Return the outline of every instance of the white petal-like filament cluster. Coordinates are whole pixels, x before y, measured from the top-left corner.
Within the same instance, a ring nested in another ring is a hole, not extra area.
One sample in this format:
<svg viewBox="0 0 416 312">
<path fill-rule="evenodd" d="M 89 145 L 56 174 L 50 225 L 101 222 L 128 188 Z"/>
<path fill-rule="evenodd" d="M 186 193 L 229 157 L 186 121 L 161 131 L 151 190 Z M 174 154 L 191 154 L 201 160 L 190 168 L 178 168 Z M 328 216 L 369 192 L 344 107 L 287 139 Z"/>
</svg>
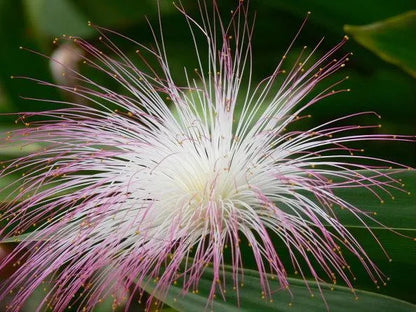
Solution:
<svg viewBox="0 0 416 312">
<path fill-rule="evenodd" d="M 364 187 L 375 194 L 396 187 L 397 182 L 379 170 L 391 163 L 353 154 L 360 151 L 346 146 L 351 141 L 410 139 L 385 135 L 360 135 L 355 132 L 379 126 L 345 125 L 345 120 L 365 114 L 377 117 L 376 113 L 369 112 L 346 116 L 308 130 L 290 130 L 299 119 L 310 117 L 302 112 L 321 99 L 347 89 L 333 90 L 339 82 L 313 95 L 312 88 L 348 62 L 349 53 L 333 60 L 333 54 L 345 43 L 347 37 L 313 64 L 311 59 L 319 45 L 310 51 L 303 49 L 293 67 L 285 72 L 283 68 L 287 52 L 272 74 L 256 85 L 251 81 L 252 62 L 251 40 L 253 32 L 243 2 L 233 11 L 229 24 L 222 23 L 215 0 L 211 16 L 204 2 L 200 2 L 201 14 L 199 23 L 178 6 L 189 25 L 195 44 L 199 67 L 191 73 L 185 71 L 187 86 L 178 86 L 172 77 L 162 36 L 152 49 L 137 43 L 139 55 L 147 69 L 135 65 L 109 38 L 114 32 L 95 26 L 108 53 L 77 37 L 65 38 L 79 47 L 78 57 L 89 67 L 100 71 L 124 87 L 126 93 L 118 94 L 70 68 L 62 68 L 78 82 L 76 86 L 57 85 L 41 81 L 36 82 L 63 90 L 86 102 L 64 102 L 65 107 L 42 112 L 21 113 L 19 119 L 26 127 L 6 134 L 6 144 L 44 144 L 45 148 L 5 164 L 1 177 L 24 172 L 24 176 L 8 188 L 10 201 L 4 204 L 2 219 L 7 224 L 0 233 L 5 238 L 29 232 L 2 266 L 12 262 L 22 263 L 2 289 L 1 298 L 13 290 L 16 294 L 6 310 L 16 311 L 35 289 L 46 280 L 51 284 L 43 305 L 61 312 L 74 301 L 88 310 L 117 289 L 139 289 L 150 277 L 157 278 L 157 288 L 163 292 L 178 278 L 182 278 L 184 292 L 198 288 L 198 282 L 207 265 L 212 265 L 214 274 L 209 300 L 223 291 L 222 268 L 227 252 L 234 269 L 234 287 L 238 288 L 244 277 L 242 271 L 247 256 L 242 254 L 241 242 L 248 244 L 261 278 L 261 288 L 266 296 L 272 295 L 265 273 L 277 275 L 282 289 L 288 288 L 287 271 L 294 270 L 320 281 L 342 279 L 349 287 L 353 277 L 341 249 L 356 255 L 374 281 L 383 281 L 383 276 L 360 245 L 338 219 L 334 207 L 343 207 L 364 224 L 370 215 L 333 194 L 337 188 Z M 149 65 L 142 54 L 151 55 L 160 65 L 159 71 Z M 288 263 L 281 259 L 282 248 L 289 257 Z M 353 169 L 366 169 L 370 174 L 364 175 Z M 200 34 L 207 40 L 203 44 L 197 40 Z M 62 102 L 42 99 L 53 104 Z M 209 48 L 201 51 L 201 43 Z"/>
</svg>

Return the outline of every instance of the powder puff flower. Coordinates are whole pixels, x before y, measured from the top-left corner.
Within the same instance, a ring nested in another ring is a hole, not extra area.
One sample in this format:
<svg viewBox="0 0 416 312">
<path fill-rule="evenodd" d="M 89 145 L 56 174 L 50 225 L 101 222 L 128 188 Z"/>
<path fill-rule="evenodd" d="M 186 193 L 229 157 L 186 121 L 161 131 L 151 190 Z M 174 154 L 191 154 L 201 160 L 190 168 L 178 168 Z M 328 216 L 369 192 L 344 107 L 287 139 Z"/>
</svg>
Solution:
<svg viewBox="0 0 416 312">
<path fill-rule="evenodd" d="M 18 268 L 1 288 L 0 299 L 13 292 L 7 311 L 16 311 L 43 282 L 50 286 L 41 305 L 60 312 L 73 303 L 89 311 L 102 299 L 123 289 L 130 289 L 131 298 L 124 298 L 128 305 L 148 278 L 157 278 L 156 289 L 163 293 L 180 277 L 183 281 L 183 292 L 198 289 L 198 283 L 208 264 L 214 272 L 208 302 L 223 291 L 222 270 L 227 254 L 233 268 L 234 287 L 240 287 L 245 259 L 240 249 L 241 241 L 248 243 L 260 275 L 260 289 L 269 297 L 272 292 L 265 274 L 271 272 L 279 281 L 282 289 L 290 288 L 286 272 L 293 269 L 318 281 L 342 281 L 352 288 L 353 275 L 340 249 L 356 256 L 374 281 L 384 282 L 384 276 L 352 235 L 338 219 L 332 206 L 342 206 L 364 224 L 371 215 L 337 196 L 333 191 L 348 187 L 366 188 L 375 195 L 396 185 L 397 181 L 385 175 L 381 169 L 393 163 L 353 153 L 361 151 L 347 146 L 351 142 L 374 140 L 411 140 L 405 137 L 375 134 L 357 134 L 363 129 L 377 128 L 379 125 L 345 125 L 346 120 L 364 115 L 378 116 L 371 111 L 338 118 L 308 130 L 294 130 L 298 120 L 309 117 L 303 111 L 327 96 L 348 90 L 335 88 L 341 81 L 314 92 L 315 87 L 333 73 L 342 68 L 350 55 L 346 54 L 334 60 L 334 55 L 346 41 L 346 37 L 317 61 L 311 60 L 319 44 L 310 50 L 304 48 L 293 66 L 285 71 L 287 50 L 273 73 L 256 85 L 251 79 L 252 63 L 251 39 L 254 33 L 242 0 L 228 22 L 222 22 L 217 5 L 213 0 L 213 10 L 208 10 L 205 2 L 199 2 L 201 16 L 193 18 L 178 4 L 189 26 L 199 66 L 190 72 L 185 70 L 187 86 L 177 85 L 171 73 L 162 35 L 152 30 L 156 40 L 154 47 L 147 47 L 112 31 L 91 24 L 101 35 L 102 49 L 76 37 L 62 37 L 78 47 L 72 51 L 91 69 L 99 71 L 123 87 L 125 92 L 119 94 L 54 59 L 76 85 L 59 85 L 31 79 L 43 85 L 58 88 L 83 101 L 66 102 L 38 99 L 61 107 L 41 112 L 27 112 L 19 114 L 18 122 L 27 126 L 5 134 L 5 144 L 40 144 L 44 147 L 29 155 L 3 163 L 1 178 L 16 174 L 24 175 L 2 191 L 9 192 L 9 200 L 2 204 L 2 239 L 21 235 L 21 242 L 1 265 L 16 264 Z M 111 41 L 110 36 L 120 36 L 137 45 L 138 66 Z M 284 248 L 292 261 L 284 262 L 279 254 Z M 365 176 L 353 169 L 365 169 L 372 173 Z"/>
</svg>

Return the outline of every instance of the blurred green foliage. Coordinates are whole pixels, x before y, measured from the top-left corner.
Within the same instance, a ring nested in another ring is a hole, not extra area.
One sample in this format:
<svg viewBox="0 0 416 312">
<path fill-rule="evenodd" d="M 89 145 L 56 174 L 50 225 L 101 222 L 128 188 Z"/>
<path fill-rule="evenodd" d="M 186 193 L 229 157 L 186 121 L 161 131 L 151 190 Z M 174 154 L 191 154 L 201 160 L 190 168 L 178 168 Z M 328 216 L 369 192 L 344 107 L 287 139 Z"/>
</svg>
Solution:
<svg viewBox="0 0 416 312">
<path fill-rule="evenodd" d="M 416 78 L 416 11 L 410 11 L 382 21 L 362 26 L 358 26 L 344 25 L 345 32 L 352 34 L 355 40 L 376 54 L 384 60 L 400 67 L 411 75 Z"/>
<path fill-rule="evenodd" d="M 157 29 L 157 0 L 0 0 L 0 113 L 39 110 L 56 107 L 56 104 L 23 100 L 21 96 L 45 99 L 59 99 L 63 96 L 54 89 L 40 86 L 35 83 L 22 80 L 10 80 L 11 75 L 33 77 L 43 80 L 53 81 L 48 59 L 19 49 L 22 46 L 49 56 L 56 47 L 52 42 L 55 37 L 63 34 L 80 36 L 97 43 L 99 34 L 86 25 L 89 20 L 101 26 L 117 31 L 145 44 L 152 44 L 153 40 L 146 17 Z M 367 0 L 332 1 L 324 0 L 252 0 L 250 4 L 252 13 L 256 12 L 255 30 L 253 42 L 254 58 L 253 81 L 258 81 L 271 73 L 299 28 L 308 11 L 313 12 L 293 49 L 294 53 L 306 44 L 312 48 L 323 36 L 325 40 L 317 52 L 317 57 L 340 41 L 344 34 L 343 25 L 365 25 L 416 9 L 415 0 L 401 0 L 389 1 Z M 352 40 L 343 48 L 343 54 L 350 51 L 354 53 L 346 69 L 331 78 L 333 83 L 348 75 L 350 79 L 343 83 L 343 88 L 351 88 L 352 92 L 327 98 L 309 109 L 313 117 L 302 126 L 308 127 L 308 123 L 318 124 L 351 113 L 362 111 L 376 111 L 382 116 L 380 133 L 405 134 L 416 135 L 416 80 L 400 68 L 384 61 L 364 47 L 366 38 L 360 45 Z M 163 19 L 165 41 L 171 67 L 180 84 L 185 83 L 183 66 L 191 70 L 197 65 L 192 41 L 185 22 L 170 0 L 160 0 L 160 8 Z M 372 143 L 364 142 L 367 153 L 416 167 L 416 145 L 393 142 Z M 386 49 L 399 46 L 402 51 L 415 46 L 416 34 L 411 42 L 389 40 Z M 0 115 L 0 128 L 4 130 L 13 126 L 14 116 Z M 219 1 L 225 19 L 238 0 L 232 1 Z M 198 8 L 195 0 L 182 0 L 190 15 L 197 14 Z M 128 55 L 133 55 L 137 47 L 126 41 L 119 43 Z M 362 121 L 369 124 L 378 124 L 380 120 L 376 119 Z"/>
</svg>

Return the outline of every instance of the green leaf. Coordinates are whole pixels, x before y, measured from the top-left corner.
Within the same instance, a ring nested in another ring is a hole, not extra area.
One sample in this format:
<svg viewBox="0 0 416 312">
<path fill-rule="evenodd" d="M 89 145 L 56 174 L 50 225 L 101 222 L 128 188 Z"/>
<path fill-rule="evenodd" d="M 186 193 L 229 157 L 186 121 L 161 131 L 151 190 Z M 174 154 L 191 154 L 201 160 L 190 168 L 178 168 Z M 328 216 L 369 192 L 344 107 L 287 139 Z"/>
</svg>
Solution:
<svg viewBox="0 0 416 312">
<path fill-rule="evenodd" d="M 416 77 L 416 11 L 412 11 L 396 16 L 374 23 L 362 26 L 344 25 L 345 32 L 351 35 L 359 43 L 377 55 L 384 60 L 401 68 L 414 77 Z"/>
<path fill-rule="evenodd" d="M 14 108 L 7 95 L 4 91 L 4 89 L 0 80 L 0 112 L 3 112 L 10 111 Z"/>
<path fill-rule="evenodd" d="M 32 234 L 30 233 L 25 233 L 20 235 L 14 236 L 4 239 L 0 240 L 0 244 L 13 243 L 18 243 L 23 241 L 24 240 L 28 240 L 28 237 Z"/>
<path fill-rule="evenodd" d="M 0 156 L 3 160 L 4 156 L 12 156 L 14 156 L 12 157 L 27 155 L 27 154 L 36 152 L 41 150 L 42 147 L 41 144 L 35 143 L 31 143 L 33 144 L 22 145 L 16 144 L 12 145 L 12 144 L 5 146 L 0 146 Z"/>
<path fill-rule="evenodd" d="M 268 276 L 271 289 L 275 291 L 272 297 L 272 302 L 268 299 L 262 297 L 260 290 L 260 281 L 257 271 L 244 270 L 244 287 L 240 287 L 239 294 L 232 288 L 233 282 L 231 266 L 226 266 L 224 273 L 227 287 L 224 301 L 218 294 L 213 304 L 212 310 L 224 312 L 241 311 L 287 311 L 294 312 L 298 311 L 319 312 L 328 310 L 323 297 L 332 312 L 348 312 L 353 311 L 368 312 L 391 311 L 400 312 L 415 311 L 416 306 L 404 301 L 374 293 L 359 291 L 354 295 L 349 288 L 321 283 L 318 287 L 317 282 L 308 282 L 309 291 L 303 280 L 295 279 L 290 279 L 292 297 L 289 291 L 280 289 L 279 281 Z M 189 293 L 183 296 L 181 286 L 177 285 L 171 287 L 166 297 L 160 296 L 168 305 L 181 312 L 203 311 L 207 309 L 207 299 L 213 277 L 213 272 L 211 268 L 207 268 L 199 283 L 198 293 Z M 155 283 L 152 281 L 143 286 L 147 292 L 153 292 Z"/>
<path fill-rule="evenodd" d="M 116 28 L 131 26 L 136 24 L 145 22 L 145 15 L 155 15 L 157 11 L 157 2 L 150 0 L 143 0 L 139 1 L 135 0 L 125 0 L 121 1 L 107 0 L 73 0 L 73 3 L 77 5 L 85 14 L 91 18 L 94 23 L 101 25 L 105 27 Z M 160 8 L 164 17 L 168 14 L 177 12 L 177 11 L 171 1 L 160 1 Z"/>
<path fill-rule="evenodd" d="M 368 190 L 362 187 L 358 188 L 347 188 L 338 190 L 336 194 L 348 202 L 365 211 L 373 212 L 375 218 L 389 228 L 399 230 L 416 232 L 416 170 L 403 170 L 399 172 L 395 169 L 383 170 L 381 172 L 396 180 L 398 182 L 395 186 L 399 188 L 398 190 L 387 188 L 391 195 L 385 192 L 372 188 L 380 195 L 381 199 L 379 199 L 372 193 Z M 365 228 L 365 226 L 352 215 L 345 210 L 337 209 L 336 213 L 346 227 L 351 228 Z M 374 175 L 371 171 L 356 171 L 366 177 Z M 376 224 L 369 224 L 372 229 L 381 228 Z"/>
<path fill-rule="evenodd" d="M 400 172 L 394 170 L 383 170 L 382 172 L 394 178 L 404 186 L 398 185 L 403 190 L 392 190 L 393 200 L 386 192 L 377 192 L 382 197 L 383 203 L 372 193 L 364 188 L 347 188 L 338 190 L 336 194 L 348 202 L 353 204 L 360 209 L 371 212 L 370 215 L 386 226 L 385 227 L 369 219 L 364 219 L 365 223 L 379 241 L 380 245 L 363 223 L 346 210 L 339 207 L 333 207 L 333 211 L 342 224 L 349 230 L 376 264 L 390 279 L 386 287 L 382 287 L 378 292 L 416 303 L 414 294 L 416 290 L 413 278 L 409 278 L 409 272 L 416 272 L 416 252 L 414 239 L 416 235 L 416 170 L 404 170 Z M 358 288 L 373 291 L 377 288 L 356 257 L 346 252 L 344 255 L 357 279 L 353 285 Z M 290 257 L 285 250 L 280 250 L 279 255 L 284 263 L 290 263 Z M 247 267 L 253 269 L 257 268 L 253 260 L 245 261 Z M 374 174 L 369 171 L 357 171 L 361 174 L 368 177 Z M 243 245 L 240 247 L 248 254 L 252 253 L 250 249 Z M 382 250 L 380 243 L 386 251 L 387 255 Z M 391 230 L 392 229 L 403 235 L 401 236 Z"/>
<path fill-rule="evenodd" d="M 45 98 L 46 96 L 53 98 L 57 98 L 57 91 L 49 88 L 47 96 L 38 85 L 9 78 L 13 75 L 23 75 L 29 77 L 35 77 L 42 80 L 51 80 L 48 72 L 49 68 L 48 64 L 43 58 L 34 56 L 29 53 L 19 50 L 19 46 L 24 46 L 39 51 L 39 47 L 33 34 L 32 29 L 34 28 L 27 26 L 28 22 L 23 13 L 22 1 L 18 1 L 0 0 L 0 40 L 1 44 L 0 55 L 0 73 L 1 97 L 3 101 L 0 108 L 0 113 L 9 113 L 13 111 L 22 111 L 39 110 L 48 106 L 43 103 L 39 103 L 35 105 L 31 102 L 20 99 L 19 96 L 26 95 L 36 98 Z M 15 117 L 11 116 L 1 115 L 1 124 L 7 126 L 13 123 Z"/>
<path fill-rule="evenodd" d="M 316 0 L 312 1 L 306 0 L 287 1 L 283 0 L 263 0 L 264 4 L 264 10 L 270 10 L 270 8 L 276 8 L 287 12 L 298 17 L 304 18 L 307 10 L 313 12 L 309 23 L 318 24 L 325 27 L 325 35 L 328 32 L 335 32 L 342 35 L 342 25 L 346 23 L 353 24 L 364 24 L 370 21 L 377 21 L 415 8 L 415 3 L 411 0 L 382 1 L 376 0 L 365 0 L 365 7 L 370 9 L 363 9 L 363 0 L 338 1 Z M 258 15 L 264 17 L 263 13 Z M 277 10 L 271 13 L 278 13 Z"/>
<path fill-rule="evenodd" d="M 379 292 L 416 303 L 414 294 L 416 290 L 413 278 L 409 278 L 409 272 L 416 272 L 416 243 L 414 239 L 416 235 L 416 170 L 409 170 L 390 175 L 399 181 L 403 186 L 399 185 L 402 190 L 392 191 L 392 198 L 385 193 L 378 192 L 382 197 L 383 203 L 363 188 L 347 189 L 341 190 L 336 194 L 361 209 L 377 213 L 372 216 L 387 227 L 383 227 L 376 223 L 366 219 L 366 223 L 385 249 L 388 255 L 386 256 L 377 242 L 370 234 L 363 224 L 344 210 L 337 208 L 336 213 L 341 221 L 361 244 L 374 262 L 379 266 L 383 273 L 390 277 L 387 287 L 383 287 Z M 346 256 L 357 277 L 356 287 L 374 291 L 374 285 L 356 259 L 350 255 Z M 389 229 L 392 229 L 405 236 L 400 236 Z M 386 170 L 385 173 L 391 173 L 391 170 Z"/>
<path fill-rule="evenodd" d="M 9 196 L 10 195 L 10 191 L 7 189 L 10 184 L 11 184 L 19 178 L 18 176 L 9 176 L 5 177 L 0 177 L 0 203 L 3 202 L 7 202 L 11 200 Z M 20 186 L 20 185 L 21 184 L 17 185 Z"/>
<path fill-rule="evenodd" d="M 114 304 L 114 298 L 111 296 L 109 296 L 105 299 L 101 301 L 98 305 L 94 307 L 93 312 L 107 312 L 111 311 L 115 312 L 119 312 L 123 310 L 124 304 L 122 307 L 115 305 Z"/>
<path fill-rule="evenodd" d="M 85 37 L 95 33 L 91 28 L 87 26 L 87 19 L 71 1 L 65 0 L 25 0 L 24 3 L 27 13 L 32 23 L 37 31 L 44 35 L 51 36 L 58 36 L 65 34 L 81 36 Z"/>
</svg>

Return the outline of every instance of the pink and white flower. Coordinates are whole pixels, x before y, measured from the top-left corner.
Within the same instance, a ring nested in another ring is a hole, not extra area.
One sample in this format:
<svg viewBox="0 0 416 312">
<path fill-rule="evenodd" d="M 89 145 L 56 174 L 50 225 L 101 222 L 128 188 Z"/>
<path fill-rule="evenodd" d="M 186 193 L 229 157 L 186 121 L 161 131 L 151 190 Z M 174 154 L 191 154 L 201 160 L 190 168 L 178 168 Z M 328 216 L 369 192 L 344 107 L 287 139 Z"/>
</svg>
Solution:
<svg viewBox="0 0 416 312">
<path fill-rule="evenodd" d="M 204 1 L 200 3 L 199 22 L 178 6 L 189 25 L 199 66 L 191 72 L 185 71 L 187 86 L 179 86 L 172 77 L 162 36 L 155 35 L 155 48 L 150 48 L 128 39 L 138 46 L 137 52 L 147 69 L 136 65 L 110 40 L 110 36 L 123 36 L 93 25 L 100 34 L 104 51 L 77 37 L 65 38 L 82 50 L 79 55 L 86 65 L 103 73 L 125 88 L 125 94 L 119 94 L 62 64 L 66 74 L 76 79 L 77 86 L 58 85 L 31 79 L 43 85 L 58 88 L 83 99 L 86 103 L 40 100 L 65 106 L 41 112 L 20 113 L 19 120 L 27 126 L 6 134 L 6 144 L 43 144 L 45 148 L 24 157 L 5 163 L 0 177 L 23 173 L 22 177 L 7 188 L 11 200 L 2 206 L 1 221 L 7 223 L 0 232 L 4 239 L 27 233 L 11 255 L 0 266 L 20 262 L 20 266 L 1 288 L 0 299 L 13 291 L 14 297 L 6 309 L 15 312 L 44 281 L 51 284 L 42 305 L 61 312 L 74 301 L 89 311 L 102 299 L 122 288 L 138 290 L 149 277 L 158 277 L 157 290 L 164 292 L 179 277 L 184 279 L 183 292 L 196 289 L 206 266 L 211 264 L 214 272 L 209 300 L 222 291 L 220 280 L 226 245 L 232 260 L 235 288 L 241 284 L 244 259 L 240 247 L 241 240 L 249 242 L 261 279 L 261 288 L 267 297 L 272 293 L 264 273 L 273 273 L 278 279 L 282 289 L 288 288 L 287 271 L 294 269 L 304 276 L 309 274 L 318 281 L 339 279 L 352 288 L 353 275 L 340 249 L 356 255 L 374 282 L 383 282 L 385 278 L 357 241 L 338 219 L 333 206 L 342 206 L 364 224 L 371 214 L 345 201 L 334 193 L 337 189 L 351 187 L 365 188 L 376 195 L 401 185 L 381 171 L 394 163 L 361 155 L 359 150 L 347 146 L 351 142 L 374 140 L 413 140 L 409 137 L 374 134 L 358 134 L 364 129 L 378 128 L 378 125 L 344 125 L 346 121 L 365 114 L 378 118 L 375 112 L 363 112 L 339 118 L 305 131 L 291 130 L 295 121 L 308 117 L 303 111 L 323 98 L 348 89 L 333 90 L 341 81 L 311 96 L 316 86 L 344 66 L 350 54 L 334 59 L 334 55 L 346 41 L 346 37 L 317 61 L 311 59 L 320 43 L 310 51 L 305 46 L 291 70 L 284 71 L 286 52 L 273 73 L 256 85 L 251 79 L 252 65 L 251 41 L 253 33 L 245 4 L 241 1 L 228 23 L 222 22 L 215 0 L 211 17 Z M 279 254 L 282 247 L 288 251 L 292 263 L 284 263 Z M 146 54 L 158 62 L 159 68 L 149 65 Z M 371 175 L 364 175 L 354 169 L 366 169 Z M 202 34 L 206 42 L 196 39 Z"/>
</svg>

